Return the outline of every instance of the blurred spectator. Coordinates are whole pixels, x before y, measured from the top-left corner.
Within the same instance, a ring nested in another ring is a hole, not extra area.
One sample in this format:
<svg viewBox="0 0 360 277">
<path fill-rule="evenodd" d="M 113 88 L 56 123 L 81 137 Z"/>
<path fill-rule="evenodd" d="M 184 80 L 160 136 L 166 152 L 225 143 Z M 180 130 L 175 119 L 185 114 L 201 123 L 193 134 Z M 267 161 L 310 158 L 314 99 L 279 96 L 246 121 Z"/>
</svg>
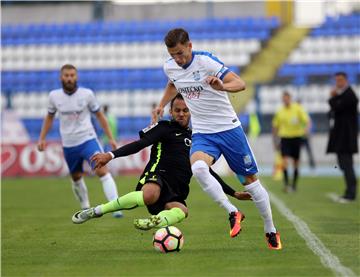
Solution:
<svg viewBox="0 0 360 277">
<path fill-rule="evenodd" d="M 344 195 L 338 199 L 338 202 L 345 203 L 355 200 L 356 196 L 356 191 L 357 181 L 353 166 L 353 154 L 358 152 L 358 144 L 357 140 L 358 132 L 358 124 L 357 120 L 358 114 L 358 99 L 353 90 L 348 83 L 347 74 L 343 72 L 339 72 L 335 74 L 335 88 L 331 91 L 329 100 L 330 110 L 329 114 L 330 124 L 329 139 L 327 149 L 327 153 L 335 153 L 337 156 L 338 164 L 344 175 L 346 184 L 346 189 Z"/>
<path fill-rule="evenodd" d="M 115 141 L 118 140 L 118 130 L 117 119 L 114 115 L 109 112 L 110 109 L 108 105 L 106 103 L 103 107 L 103 111 L 106 118 L 112 135 Z M 110 145 L 109 140 L 105 133 L 104 132 L 101 138 L 104 146 L 104 151 L 107 152 L 112 150 L 112 146 Z"/>
<path fill-rule="evenodd" d="M 282 98 L 284 106 L 277 111 L 272 121 L 274 142 L 276 150 L 280 148 L 283 163 L 284 191 L 286 192 L 295 191 L 299 174 L 300 146 L 301 148 L 302 138 L 308 133 L 309 125 L 309 117 L 302 106 L 297 103 L 293 103 L 291 99 L 291 95 L 285 91 Z M 293 180 L 290 187 L 287 167 L 289 158 L 293 159 Z"/>
</svg>

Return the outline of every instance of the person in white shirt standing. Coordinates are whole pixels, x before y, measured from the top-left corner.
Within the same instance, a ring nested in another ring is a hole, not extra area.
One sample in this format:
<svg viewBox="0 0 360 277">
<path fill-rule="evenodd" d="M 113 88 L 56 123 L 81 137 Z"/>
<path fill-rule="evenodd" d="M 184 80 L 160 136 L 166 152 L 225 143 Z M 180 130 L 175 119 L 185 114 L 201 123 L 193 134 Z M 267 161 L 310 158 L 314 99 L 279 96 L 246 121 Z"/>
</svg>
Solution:
<svg viewBox="0 0 360 277">
<path fill-rule="evenodd" d="M 209 172 L 209 167 L 223 154 L 230 167 L 237 174 L 245 177 L 245 188 L 250 194 L 264 221 L 265 237 L 270 249 L 282 249 L 279 232 L 274 227 L 268 193 L 261 184 L 256 175 L 258 168 L 254 157 L 238 118 L 227 96 L 227 92 L 233 93 L 245 90 L 245 83 L 239 76 L 232 72 L 218 59 L 209 52 L 192 51 L 192 44 L 186 30 L 179 28 L 168 31 L 164 39 L 168 52 L 172 58 L 164 64 L 164 70 L 169 80 L 160 103 L 153 111 L 153 122 L 163 115 L 164 108 L 178 92 L 182 94 L 191 114 L 193 131 L 190 157 L 193 174 L 204 191 L 217 203 L 229 212 L 230 230 L 230 237 L 236 237 L 242 229 L 240 223 L 245 216 L 229 200 L 223 191 L 219 183 Z"/>
<path fill-rule="evenodd" d="M 71 175 L 73 192 L 80 203 L 81 209 L 88 209 L 90 205 L 87 188 L 83 178 L 83 163 L 86 159 L 91 166 L 90 158 L 95 154 L 103 151 L 91 122 L 91 113 L 94 113 L 101 126 L 109 139 L 109 143 L 114 150 L 118 147 L 112 135 L 106 118 L 101 110 L 99 105 L 92 90 L 86 88 L 78 87 L 77 82 L 77 71 L 76 67 L 70 64 L 65 64 L 60 71 L 60 79 L 62 83 L 62 88 L 51 91 L 49 97 L 48 113 L 44 120 L 38 143 L 38 151 L 44 151 L 46 146 L 46 136 L 52 125 L 57 111 L 59 115 L 60 125 L 60 131 L 65 159 Z M 106 198 L 110 201 L 118 198 L 118 193 L 116 185 L 112 176 L 106 166 L 95 170 L 96 175 L 100 178 Z M 122 217 L 122 212 L 114 212 L 113 217 Z"/>
</svg>

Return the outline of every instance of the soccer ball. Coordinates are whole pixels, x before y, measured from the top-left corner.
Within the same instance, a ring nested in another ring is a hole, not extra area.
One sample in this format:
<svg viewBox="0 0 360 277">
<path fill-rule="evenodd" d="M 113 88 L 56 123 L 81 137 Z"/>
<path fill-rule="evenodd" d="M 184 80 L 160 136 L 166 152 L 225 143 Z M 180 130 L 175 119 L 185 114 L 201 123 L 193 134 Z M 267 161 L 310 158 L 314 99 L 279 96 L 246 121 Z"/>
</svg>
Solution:
<svg viewBox="0 0 360 277">
<path fill-rule="evenodd" d="M 173 226 L 167 226 L 157 230 L 153 238 L 153 245 L 155 249 L 156 250 L 165 253 L 171 252 L 180 251 L 183 246 L 184 241 L 184 237 L 179 229 Z"/>
</svg>

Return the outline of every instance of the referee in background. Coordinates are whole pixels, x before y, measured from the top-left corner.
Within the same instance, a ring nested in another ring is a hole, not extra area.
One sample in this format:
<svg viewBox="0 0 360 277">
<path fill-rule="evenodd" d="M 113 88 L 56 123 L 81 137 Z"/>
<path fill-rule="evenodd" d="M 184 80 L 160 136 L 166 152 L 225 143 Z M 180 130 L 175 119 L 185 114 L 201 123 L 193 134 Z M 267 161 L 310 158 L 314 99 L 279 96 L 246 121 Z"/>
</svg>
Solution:
<svg viewBox="0 0 360 277">
<path fill-rule="evenodd" d="M 282 99 L 284 105 L 276 112 L 272 121 L 274 144 L 276 149 L 280 148 L 283 161 L 284 191 L 289 192 L 296 191 L 298 176 L 299 178 L 299 170 L 300 150 L 303 137 L 309 132 L 310 122 L 308 115 L 300 104 L 292 102 L 291 96 L 289 92 L 285 91 L 283 94 Z M 292 159 L 293 163 L 293 179 L 290 187 L 288 172 L 287 168 L 289 159 Z"/>
</svg>

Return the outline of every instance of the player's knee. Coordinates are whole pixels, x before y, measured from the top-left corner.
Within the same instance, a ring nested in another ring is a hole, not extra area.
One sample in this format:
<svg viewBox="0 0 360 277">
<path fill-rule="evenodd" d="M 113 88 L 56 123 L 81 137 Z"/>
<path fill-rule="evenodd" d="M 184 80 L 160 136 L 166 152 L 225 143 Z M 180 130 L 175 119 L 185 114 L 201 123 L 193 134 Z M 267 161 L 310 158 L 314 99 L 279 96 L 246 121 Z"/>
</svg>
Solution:
<svg viewBox="0 0 360 277">
<path fill-rule="evenodd" d="M 209 171 L 209 167 L 206 163 L 205 161 L 199 160 L 194 163 L 193 164 L 191 167 L 193 173 L 196 178 L 201 180 L 205 178 L 206 176 L 210 174 Z"/>
<path fill-rule="evenodd" d="M 147 205 L 151 205 L 155 203 L 158 199 L 160 194 L 159 188 L 158 190 L 157 187 L 153 186 L 144 186 L 143 189 L 143 194 L 144 204 Z"/>
<path fill-rule="evenodd" d="M 258 179 L 256 175 L 257 174 L 251 174 L 253 175 L 244 176 L 245 180 L 245 185 L 251 184 L 252 183 L 258 180 Z"/>
<path fill-rule="evenodd" d="M 180 209 L 184 212 L 186 218 L 187 216 L 188 218 L 188 208 L 186 207 L 181 207 Z"/>
<path fill-rule="evenodd" d="M 188 217 L 188 208 L 184 206 L 179 206 L 181 207 L 177 207 L 181 210 L 183 210 L 181 211 L 185 214 L 185 218 Z"/>
<path fill-rule="evenodd" d="M 74 172 L 76 173 L 72 173 L 71 176 L 72 180 L 75 182 L 79 181 L 82 177 L 84 175 L 80 172 Z"/>
<path fill-rule="evenodd" d="M 285 170 L 288 166 L 288 162 L 287 159 L 283 159 L 282 164 L 282 165 Z"/>
<path fill-rule="evenodd" d="M 144 200 L 144 204 L 146 205 L 150 205 L 154 204 L 157 200 L 158 198 L 156 192 L 152 191 L 148 191 L 144 192 L 143 196 Z"/>
<path fill-rule="evenodd" d="M 106 166 L 99 168 L 95 170 L 96 175 L 101 178 L 102 177 L 109 173 L 109 171 Z"/>
</svg>

